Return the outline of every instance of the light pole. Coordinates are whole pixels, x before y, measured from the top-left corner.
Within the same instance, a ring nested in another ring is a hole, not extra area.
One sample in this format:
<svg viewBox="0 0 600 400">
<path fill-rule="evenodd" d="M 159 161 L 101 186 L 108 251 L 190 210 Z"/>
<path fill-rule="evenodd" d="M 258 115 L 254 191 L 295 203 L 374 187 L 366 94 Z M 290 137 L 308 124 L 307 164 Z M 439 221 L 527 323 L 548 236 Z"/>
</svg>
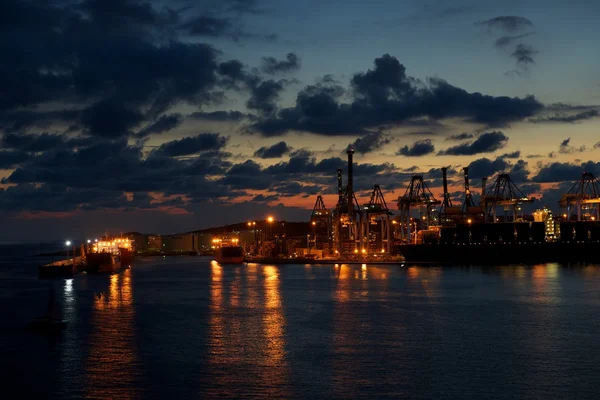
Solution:
<svg viewBox="0 0 600 400">
<path fill-rule="evenodd" d="M 69 240 L 67 240 L 65 244 L 66 244 L 67 250 L 67 260 L 69 260 L 69 252 L 72 242 Z M 73 255 L 72 264 L 74 264 L 74 249 L 73 251 Z"/>
<path fill-rule="evenodd" d="M 271 240 L 272 231 L 271 226 L 274 220 L 275 219 L 271 216 L 268 216 L 267 219 L 267 223 L 268 221 L 266 236 L 267 234 L 267 240 Z"/>
</svg>

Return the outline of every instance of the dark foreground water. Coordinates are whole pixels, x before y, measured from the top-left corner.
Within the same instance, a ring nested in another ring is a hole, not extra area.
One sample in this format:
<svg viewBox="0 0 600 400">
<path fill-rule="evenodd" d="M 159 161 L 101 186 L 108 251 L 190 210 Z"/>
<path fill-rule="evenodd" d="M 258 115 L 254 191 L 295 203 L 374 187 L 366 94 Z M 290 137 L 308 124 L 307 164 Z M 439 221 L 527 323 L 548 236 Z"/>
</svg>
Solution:
<svg viewBox="0 0 600 400">
<path fill-rule="evenodd" d="M 203 258 L 140 259 L 130 270 L 108 276 L 78 275 L 74 280 L 37 281 L 35 266 L 40 260 L 24 256 L 32 251 L 26 246 L 15 250 L 0 261 L 0 360 L 3 393 L 17 394 L 6 398 L 128 398 L 335 398 L 488 399 L 598 399 L 600 391 L 600 266 L 563 266 L 555 265 L 484 267 L 315 266 L 287 265 L 220 266 Z M 45 312 L 49 285 L 56 291 L 58 307 L 69 325 L 57 338 L 23 331 L 27 322 Z"/>
</svg>

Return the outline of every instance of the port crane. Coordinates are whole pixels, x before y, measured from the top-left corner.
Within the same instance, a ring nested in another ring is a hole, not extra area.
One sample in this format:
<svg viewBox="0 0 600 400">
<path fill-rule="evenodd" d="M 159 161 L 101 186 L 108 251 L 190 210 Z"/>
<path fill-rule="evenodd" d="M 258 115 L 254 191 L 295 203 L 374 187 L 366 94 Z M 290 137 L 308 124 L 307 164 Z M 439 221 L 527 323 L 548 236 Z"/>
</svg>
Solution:
<svg viewBox="0 0 600 400">
<path fill-rule="evenodd" d="M 574 183 L 570 190 L 560 198 L 559 205 L 566 209 L 569 219 L 574 207 L 577 217 L 577 221 L 588 220 L 595 220 L 600 221 L 600 184 L 597 178 L 591 173 L 587 172 L 583 172 L 580 179 Z"/>
<path fill-rule="evenodd" d="M 334 212 L 333 222 L 334 227 L 333 231 L 336 247 L 336 251 L 340 253 L 353 253 L 358 251 L 358 244 L 360 243 L 359 230 L 358 228 L 361 217 L 361 209 L 355 195 L 353 188 L 353 160 L 354 149 L 347 149 L 348 161 L 348 183 L 344 191 L 342 184 L 342 169 L 337 169 L 338 187 L 338 200 Z"/>
<path fill-rule="evenodd" d="M 331 243 L 332 231 L 332 214 L 329 209 L 326 208 L 322 196 L 318 195 L 310 218 L 312 231 L 312 235 L 310 236 L 308 241 L 309 245 L 309 252 L 312 247 L 317 248 L 318 238 L 321 238 L 320 242 L 323 247 L 326 242 L 328 247 Z"/>
<path fill-rule="evenodd" d="M 410 242 L 412 230 L 411 227 L 411 214 L 414 209 L 419 209 L 420 219 L 422 224 L 424 223 L 427 228 L 431 225 L 435 225 L 437 221 L 435 207 L 441 205 L 441 201 L 437 200 L 434 196 L 424 180 L 422 175 L 414 175 L 411 179 L 410 183 L 403 196 L 399 197 L 397 205 L 400 212 L 400 223 L 401 239 Z"/>
<path fill-rule="evenodd" d="M 374 185 L 369 203 L 364 204 L 362 211 L 361 226 L 361 251 L 371 252 L 374 245 L 375 251 L 389 254 L 391 249 L 391 220 L 390 216 L 394 214 L 389 209 L 385 200 L 383 194 L 379 185 Z M 372 232 L 372 228 L 376 229 L 379 224 L 380 231 L 379 236 L 379 240 L 377 240 L 377 232 Z M 372 240 L 373 235 L 375 240 Z"/>
<path fill-rule="evenodd" d="M 528 203 L 532 203 L 533 199 L 524 194 L 511 179 L 508 174 L 504 173 L 498 175 L 495 181 L 486 194 L 482 198 L 483 209 L 485 210 L 487 218 L 491 218 L 494 223 L 498 222 L 497 213 L 497 207 L 502 206 L 506 215 L 508 213 L 511 217 L 513 222 L 516 222 L 518 217 L 517 213 L 522 210 L 522 204 Z"/>
</svg>

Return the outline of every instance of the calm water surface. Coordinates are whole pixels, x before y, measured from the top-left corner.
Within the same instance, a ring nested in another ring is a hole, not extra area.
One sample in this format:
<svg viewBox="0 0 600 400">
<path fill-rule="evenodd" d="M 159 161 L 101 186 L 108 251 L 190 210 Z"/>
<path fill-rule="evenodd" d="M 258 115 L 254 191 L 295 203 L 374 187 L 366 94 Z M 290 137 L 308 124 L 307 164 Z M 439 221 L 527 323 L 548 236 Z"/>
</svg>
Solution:
<svg viewBox="0 0 600 400">
<path fill-rule="evenodd" d="M 10 252 L 5 249 L 0 260 L 0 362 L 5 393 L 16 391 L 21 398 L 36 395 L 45 398 L 321 398 L 502 399 L 597 399 L 600 392 L 600 266 L 563 266 L 555 265 L 486 267 L 336 266 L 268 265 L 222 266 L 200 257 L 138 260 L 131 270 L 112 275 L 80 275 L 70 280 L 38 281 L 36 265 L 45 259 L 31 257 L 34 246 L 11 246 Z M 56 291 L 57 305 L 68 326 L 59 336 L 49 337 L 23 331 L 26 323 L 45 312 L 49 287 Z"/>
</svg>

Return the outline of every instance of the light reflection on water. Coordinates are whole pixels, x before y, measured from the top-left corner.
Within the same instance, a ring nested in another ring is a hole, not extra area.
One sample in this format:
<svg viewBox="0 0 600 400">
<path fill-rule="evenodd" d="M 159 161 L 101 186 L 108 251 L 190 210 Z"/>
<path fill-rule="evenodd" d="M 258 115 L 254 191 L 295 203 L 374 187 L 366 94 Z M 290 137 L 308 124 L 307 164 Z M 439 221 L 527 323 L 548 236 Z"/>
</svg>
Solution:
<svg viewBox="0 0 600 400">
<path fill-rule="evenodd" d="M 88 341 L 89 345 L 85 365 L 84 379 L 85 383 L 85 397 L 98 399 L 115 398 L 131 399 L 141 397 L 136 387 L 134 377 L 139 371 L 139 363 L 136 344 L 136 333 L 133 326 L 135 314 L 131 281 L 131 270 L 126 270 L 120 274 L 110 274 L 108 292 L 97 293 L 94 299 L 91 317 L 91 331 Z"/>
<path fill-rule="evenodd" d="M 109 276 L 81 276 L 55 284 L 63 317 L 70 322 L 56 343 L 47 345 L 55 353 L 31 352 L 22 360 L 11 360 L 8 376 L 28 394 L 27 371 L 33 365 L 48 365 L 46 372 L 36 374 L 51 397 L 69 398 L 394 398 L 479 399 L 564 398 L 595 399 L 600 389 L 600 350 L 597 345 L 600 329 L 600 267 L 566 267 L 554 264 L 494 267 L 437 267 L 374 265 L 221 265 L 197 258 L 170 258 L 137 263 L 132 270 Z M 26 349 L 40 338 L 2 336 L 3 342 Z M 7 288 L 6 296 L 18 296 L 18 289 Z"/>
</svg>

